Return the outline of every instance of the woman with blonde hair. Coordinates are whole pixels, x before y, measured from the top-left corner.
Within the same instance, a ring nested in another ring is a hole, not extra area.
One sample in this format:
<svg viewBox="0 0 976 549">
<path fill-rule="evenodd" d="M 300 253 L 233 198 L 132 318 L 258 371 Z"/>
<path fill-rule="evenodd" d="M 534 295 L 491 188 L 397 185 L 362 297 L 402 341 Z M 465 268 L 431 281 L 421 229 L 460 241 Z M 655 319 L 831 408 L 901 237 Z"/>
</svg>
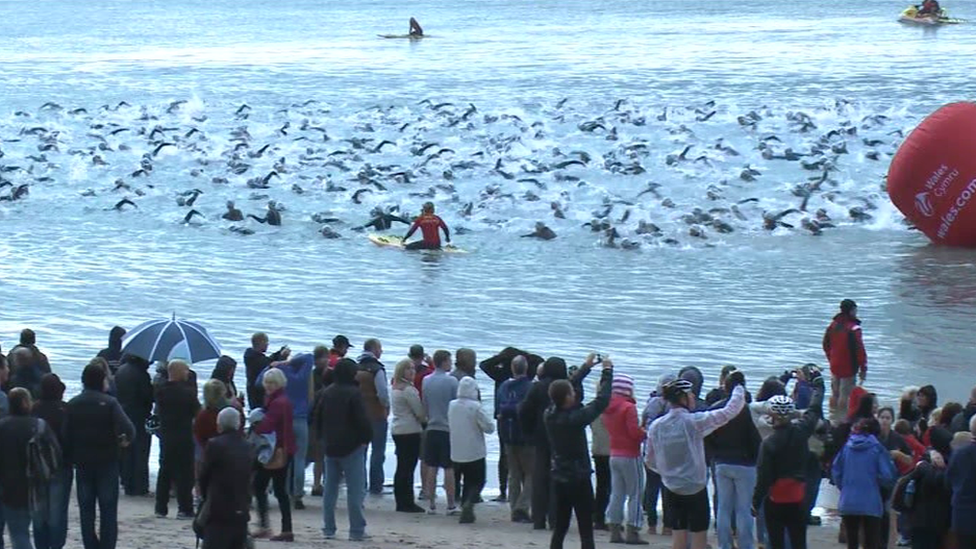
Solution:
<svg viewBox="0 0 976 549">
<path fill-rule="evenodd" d="M 221 410 L 227 407 L 233 407 L 239 411 L 242 419 L 241 424 L 244 425 L 244 416 L 237 399 L 228 398 L 228 388 L 223 382 L 217 379 L 209 379 L 203 387 L 204 407 L 195 417 L 193 428 L 195 439 L 201 450 L 205 449 L 207 442 L 218 434 L 217 421 L 217 416 Z"/>
<path fill-rule="evenodd" d="M 254 492 L 256 496 L 259 516 L 259 528 L 254 537 L 263 538 L 269 536 L 268 505 L 267 489 L 270 482 L 273 486 L 273 492 L 278 502 L 281 515 L 282 527 L 280 535 L 269 537 L 271 541 L 293 542 L 294 538 L 292 531 L 291 506 L 288 489 L 288 475 L 295 448 L 292 407 L 285 390 L 287 379 L 284 373 L 278 368 L 271 368 L 264 373 L 262 383 L 265 393 L 264 420 L 253 429 L 256 434 L 274 433 L 276 437 L 275 449 L 269 462 L 259 467 L 254 477 Z"/>
<path fill-rule="evenodd" d="M 397 467 L 394 479 L 394 491 L 397 511 L 408 513 L 423 513 L 424 509 L 416 504 L 414 492 L 414 476 L 420 452 L 421 434 L 427 419 L 419 392 L 415 386 L 416 367 L 412 360 L 404 359 L 396 364 L 391 397 L 391 408 L 393 419 L 391 425 L 391 433 L 396 447 Z"/>
</svg>

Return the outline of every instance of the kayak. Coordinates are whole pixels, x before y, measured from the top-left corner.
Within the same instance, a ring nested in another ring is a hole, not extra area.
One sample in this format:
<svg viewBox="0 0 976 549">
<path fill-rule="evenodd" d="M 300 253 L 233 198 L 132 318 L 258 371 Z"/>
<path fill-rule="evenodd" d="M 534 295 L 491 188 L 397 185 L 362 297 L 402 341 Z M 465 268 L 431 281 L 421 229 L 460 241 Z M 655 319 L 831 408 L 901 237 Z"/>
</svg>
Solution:
<svg viewBox="0 0 976 549">
<path fill-rule="evenodd" d="M 374 234 L 369 234 L 367 237 L 369 241 L 378 246 L 394 248 L 404 250 L 406 249 L 401 236 Z M 421 250 L 424 251 L 438 251 L 446 253 L 464 254 L 468 251 L 448 243 L 439 250 Z"/>
<path fill-rule="evenodd" d="M 927 27 L 933 27 L 947 25 L 961 24 L 966 22 L 966 20 L 948 17 L 946 11 L 942 9 L 938 16 L 934 15 L 918 15 L 918 8 L 911 6 L 903 11 L 898 20 L 902 23 L 912 25 Z"/>
<path fill-rule="evenodd" d="M 402 39 L 419 40 L 428 37 L 427 35 L 398 34 L 378 34 L 377 36 L 381 38 L 388 39 Z"/>
</svg>

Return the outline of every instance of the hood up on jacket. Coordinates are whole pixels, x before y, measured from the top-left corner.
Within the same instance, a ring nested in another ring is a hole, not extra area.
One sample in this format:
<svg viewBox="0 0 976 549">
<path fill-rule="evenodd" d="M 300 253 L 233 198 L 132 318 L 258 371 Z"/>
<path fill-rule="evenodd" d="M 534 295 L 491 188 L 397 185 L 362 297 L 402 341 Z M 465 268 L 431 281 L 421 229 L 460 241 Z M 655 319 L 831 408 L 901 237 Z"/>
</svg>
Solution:
<svg viewBox="0 0 976 549">
<path fill-rule="evenodd" d="M 849 438 L 848 445 L 853 451 L 865 451 L 880 445 L 880 443 L 874 435 L 861 433 L 852 433 Z"/>
<path fill-rule="evenodd" d="M 112 351 L 120 352 L 122 347 L 122 341 L 127 332 L 123 327 L 115 326 L 110 331 L 108 347 Z"/>
<path fill-rule="evenodd" d="M 699 397 L 701 392 L 704 381 L 703 375 L 697 367 L 691 366 L 680 369 L 678 376 L 680 378 L 689 381 L 693 384 L 693 391 L 696 397 Z"/>
<path fill-rule="evenodd" d="M 52 401 L 56 402 L 62 400 L 66 387 L 59 377 L 53 373 L 42 375 L 40 390 L 40 400 L 45 401 Z"/>
<path fill-rule="evenodd" d="M 477 400 L 479 393 L 477 383 L 472 377 L 465 377 L 461 379 L 458 389 L 457 396 L 458 399 Z"/>
<path fill-rule="evenodd" d="M 568 379 L 568 372 L 566 363 L 564 359 L 557 357 L 549 357 L 542 366 L 542 375 L 539 377 L 547 378 L 551 380 Z"/>
<path fill-rule="evenodd" d="M 337 362 L 333 371 L 333 375 L 334 383 L 352 385 L 358 385 L 356 377 L 359 367 L 358 363 L 351 359 L 348 358 L 344 358 Z"/>
<path fill-rule="evenodd" d="M 226 355 L 222 355 L 218 360 L 212 372 L 211 378 L 219 380 L 226 384 L 233 382 L 233 370 L 236 368 L 237 364 L 236 360 Z"/>
</svg>

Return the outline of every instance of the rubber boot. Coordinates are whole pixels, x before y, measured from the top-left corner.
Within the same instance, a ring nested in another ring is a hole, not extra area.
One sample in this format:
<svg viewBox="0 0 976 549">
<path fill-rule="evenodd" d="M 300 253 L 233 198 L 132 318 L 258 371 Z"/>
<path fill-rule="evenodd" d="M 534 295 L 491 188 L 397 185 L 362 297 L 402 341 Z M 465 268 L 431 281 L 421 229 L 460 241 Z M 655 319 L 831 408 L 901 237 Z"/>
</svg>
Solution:
<svg viewBox="0 0 976 549">
<path fill-rule="evenodd" d="M 626 528 L 626 532 L 625 543 L 629 545 L 649 545 L 649 541 L 645 540 L 640 537 L 639 529 L 629 525 Z"/>
<path fill-rule="evenodd" d="M 624 543 L 625 541 L 622 532 L 622 526 L 615 524 L 608 524 L 610 535 L 610 543 Z"/>
<path fill-rule="evenodd" d="M 463 504 L 460 516 L 459 523 L 464 524 L 469 524 L 475 522 L 474 506 L 470 503 Z"/>
</svg>

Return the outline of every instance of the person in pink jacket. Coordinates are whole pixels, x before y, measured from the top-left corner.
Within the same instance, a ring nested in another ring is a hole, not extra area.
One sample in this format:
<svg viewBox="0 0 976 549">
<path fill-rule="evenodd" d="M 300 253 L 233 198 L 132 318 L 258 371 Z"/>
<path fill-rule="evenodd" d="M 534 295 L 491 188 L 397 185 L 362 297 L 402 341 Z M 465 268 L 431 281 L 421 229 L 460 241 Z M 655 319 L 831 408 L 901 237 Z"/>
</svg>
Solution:
<svg viewBox="0 0 976 549">
<path fill-rule="evenodd" d="M 641 459 L 641 446 L 646 434 L 640 425 L 634 397 L 634 383 L 631 377 L 624 374 L 614 374 L 611 401 L 602 418 L 610 439 L 611 495 L 607 513 L 607 521 L 611 536 L 610 542 L 643 545 L 649 544 L 639 536 L 643 520 L 642 505 L 642 495 L 644 491 L 644 469 Z M 624 523 L 624 510 L 625 500 L 627 505 L 627 519 Z"/>
</svg>

